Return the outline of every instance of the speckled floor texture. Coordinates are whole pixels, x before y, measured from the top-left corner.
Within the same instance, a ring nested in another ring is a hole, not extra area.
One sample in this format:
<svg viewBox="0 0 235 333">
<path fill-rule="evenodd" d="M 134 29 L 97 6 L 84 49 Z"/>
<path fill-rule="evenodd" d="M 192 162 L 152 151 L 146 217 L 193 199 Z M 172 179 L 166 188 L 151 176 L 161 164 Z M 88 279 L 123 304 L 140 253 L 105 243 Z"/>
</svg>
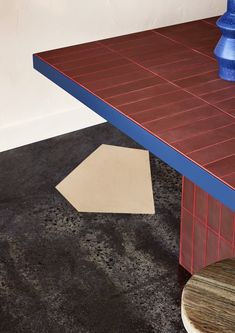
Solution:
<svg viewBox="0 0 235 333">
<path fill-rule="evenodd" d="M 78 213 L 56 190 L 55 186 L 73 169 L 101 144 L 108 144 L 140 148 L 137 144 L 107 123 L 5 152 L 0 153 L 0 333 L 149 333 L 155 332 L 170 333 L 185 333 L 180 317 L 180 299 L 182 289 L 189 276 L 185 271 L 178 266 L 181 176 L 156 158 L 151 157 L 151 163 L 156 209 L 156 215 L 93 214 Z"/>
</svg>

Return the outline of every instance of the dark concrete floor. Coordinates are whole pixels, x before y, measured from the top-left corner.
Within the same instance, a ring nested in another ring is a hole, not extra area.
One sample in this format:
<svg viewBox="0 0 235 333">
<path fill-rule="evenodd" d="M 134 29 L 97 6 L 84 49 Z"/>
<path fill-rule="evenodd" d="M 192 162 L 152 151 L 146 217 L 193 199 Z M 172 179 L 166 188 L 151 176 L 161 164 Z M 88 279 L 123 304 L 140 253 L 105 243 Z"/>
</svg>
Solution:
<svg viewBox="0 0 235 333">
<path fill-rule="evenodd" d="M 9 151 L 0 154 L 0 333 L 132 333 L 136 332 L 149 333 L 153 332 L 172 333 L 184 332 L 180 317 L 180 302 L 181 290 L 189 275 L 178 266 L 181 179 L 177 173 L 152 156 L 151 161 L 157 215 L 93 214 L 78 213 L 56 190 L 54 186 L 102 143 L 131 147 L 139 146 L 107 123 Z"/>
</svg>

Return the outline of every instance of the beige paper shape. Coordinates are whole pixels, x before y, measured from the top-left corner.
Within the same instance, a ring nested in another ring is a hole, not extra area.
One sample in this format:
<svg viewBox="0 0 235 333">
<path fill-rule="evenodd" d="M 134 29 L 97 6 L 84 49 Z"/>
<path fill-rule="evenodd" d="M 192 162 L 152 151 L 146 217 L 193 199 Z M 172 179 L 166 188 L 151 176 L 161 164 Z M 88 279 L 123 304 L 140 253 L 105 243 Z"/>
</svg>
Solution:
<svg viewBox="0 0 235 333">
<path fill-rule="evenodd" d="M 155 214 L 151 176 L 149 157 L 149 152 L 144 150 L 134 149 L 108 145 L 102 145 L 96 150 L 76 168 L 61 182 L 55 188 L 80 212 L 124 213 L 141 214 Z"/>
</svg>

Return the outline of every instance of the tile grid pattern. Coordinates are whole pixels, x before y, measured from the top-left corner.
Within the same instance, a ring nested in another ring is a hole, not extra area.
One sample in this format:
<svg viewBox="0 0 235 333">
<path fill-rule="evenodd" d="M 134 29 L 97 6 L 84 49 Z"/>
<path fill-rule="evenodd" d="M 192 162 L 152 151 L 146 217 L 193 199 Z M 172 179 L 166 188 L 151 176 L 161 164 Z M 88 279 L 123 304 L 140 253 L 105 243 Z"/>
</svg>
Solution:
<svg viewBox="0 0 235 333">
<path fill-rule="evenodd" d="M 174 85 L 176 91 L 177 90 L 181 87 L 177 84 L 177 81 L 171 81 L 165 77 L 160 75 L 161 74 L 157 73 L 157 76 L 163 80 L 164 83 L 164 79 L 167 83 L 165 84 L 169 83 L 168 90 L 169 91 L 161 92 L 161 96 L 162 95 L 165 93 L 169 92 L 170 88 L 171 89 L 175 90 L 173 88 Z M 198 96 L 192 91 L 186 89 L 188 88 L 181 88 L 181 90 L 184 91 L 201 100 L 205 103 L 209 105 L 211 105 L 209 101 L 205 100 L 199 94 Z M 156 73 L 149 68 L 145 67 L 144 66 L 139 64 L 135 61 L 128 57 L 124 57 L 128 60 L 148 71 L 153 74 L 156 75 Z M 121 54 L 110 47 L 105 45 L 101 42 L 97 42 L 101 45 L 106 47 L 107 49 L 116 53 L 121 56 L 123 56 Z M 217 109 L 223 112 L 228 115 L 230 115 L 230 114 L 221 108 L 217 106 L 215 106 Z M 156 33 L 160 35 L 161 36 L 165 36 L 163 35 L 162 35 L 154 31 Z M 231 82 L 228 86 L 232 86 Z M 192 77 L 186 77 L 189 79 Z M 133 101 L 129 102 L 132 103 L 132 102 Z"/>
<path fill-rule="evenodd" d="M 217 66 L 212 51 L 220 35 L 215 25 L 216 18 L 153 30 L 112 38 L 97 42 L 93 42 L 40 53 L 39 57 L 70 78 L 84 87 L 153 134 L 233 188 L 235 187 L 235 93 L 234 84 L 220 80 L 217 76 Z"/>
<path fill-rule="evenodd" d="M 180 264 L 190 272 L 193 274 L 202 268 L 217 261 L 235 256 L 235 213 L 223 205 L 183 176 L 182 195 L 181 230 L 180 255 Z"/>
</svg>

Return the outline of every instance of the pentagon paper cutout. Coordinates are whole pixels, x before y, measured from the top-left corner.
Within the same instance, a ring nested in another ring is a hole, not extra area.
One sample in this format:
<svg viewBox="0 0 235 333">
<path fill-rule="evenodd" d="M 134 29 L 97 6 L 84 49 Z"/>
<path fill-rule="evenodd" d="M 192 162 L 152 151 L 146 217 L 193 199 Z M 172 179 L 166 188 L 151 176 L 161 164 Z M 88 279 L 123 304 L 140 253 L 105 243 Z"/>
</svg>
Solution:
<svg viewBox="0 0 235 333">
<path fill-rule="evenodd" d="M 108 145 L 102 145 L 96 150 L 76 168 L 61 182 L 56 187 L 59 192 L 80 212 L 113 213 L 155 214 L 149 156 L 149 152 L 144 150 L 134 149 Z"/>
</svg>

